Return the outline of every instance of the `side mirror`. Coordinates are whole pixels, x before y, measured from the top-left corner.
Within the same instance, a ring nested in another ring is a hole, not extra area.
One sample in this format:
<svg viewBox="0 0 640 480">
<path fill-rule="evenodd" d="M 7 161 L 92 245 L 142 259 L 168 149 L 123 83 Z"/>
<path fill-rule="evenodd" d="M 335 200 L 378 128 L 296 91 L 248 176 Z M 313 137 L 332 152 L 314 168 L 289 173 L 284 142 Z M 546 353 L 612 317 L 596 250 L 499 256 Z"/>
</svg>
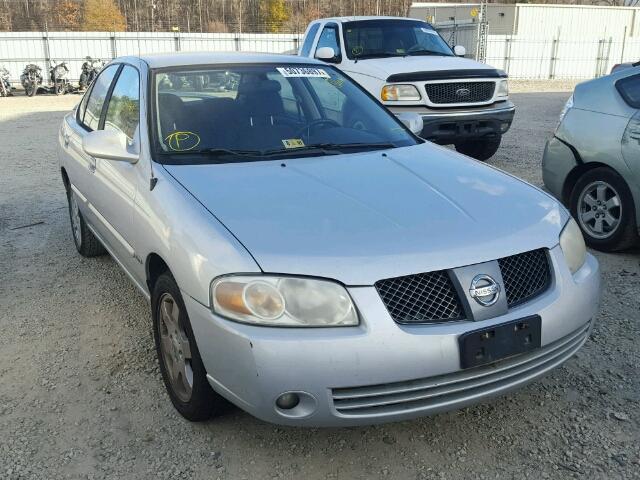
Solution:
<svg viewBox="0 0 640 480">
<path fill-rule="evenodd" d="M 316 50 L 315 57 L 320 60 L 331 63 L 339 63 L 340 59 L 332 47 L 321 47 Z"/>
<path fill-rule="evenodd" d="M 466 49 L 464 46 L 460 45 L 456 45 L 453 49 L 456 56 L 463 57 L 466 55 Z"/>
<path fill-rule="evenodd" d="M 424 127 L 423 120 L 419 114 L 410 112 L 406 112 L 397 114 L 397 117 L 410 131 L 416 135 L 420 135 Z"/>
<path fill-rule="evenodd" d="M 123 161 L 131 163 L 135 163 L 139 160 L 139 155 L 135 148 L 130 142 L 124 133 L 116 130 L 96 130 L 89 133 L 83 137 L 82 145 L 85 152 L 92 157 L 118 161 Z"/>
</svg>

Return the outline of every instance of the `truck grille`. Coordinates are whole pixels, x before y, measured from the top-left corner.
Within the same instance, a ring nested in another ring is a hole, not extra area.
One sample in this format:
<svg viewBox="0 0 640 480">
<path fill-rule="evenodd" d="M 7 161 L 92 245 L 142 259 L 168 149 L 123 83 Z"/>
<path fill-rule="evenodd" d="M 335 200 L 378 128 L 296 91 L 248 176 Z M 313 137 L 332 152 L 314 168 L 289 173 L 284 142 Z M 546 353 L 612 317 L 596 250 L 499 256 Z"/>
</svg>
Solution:
<svg viewBox="0 0 640 480">
<path fill-rule="evenodd" d="M 493 96 L 496 84 L 491 80 L 486 82 L 464 82 L 442 83 L 431 83 L 425 84 L 426 93 L 430 101 L 434 104 L 476 103 L 489 101 Z"/>
<path fill-rule="evenodd" d="M 381 280 L 375 283 L 375 287 L 390 315 L 398 323 L 432 323 L 452 321 L 465 319 L 461 301 L 447 272 L 443 270 Z M 544 249 L 539 249 L 499 259 L 498 263 L 503 277 L 508 306 L 513 307 L 530 300 L 546 291 L 550 284 L 551 276 L 547 254 Z"/>
<path fill-rule="evenodd" d="M 334 407 L 341 416 L 352 417 L 384 418 L 386 416 L 412 412 L 431 413 L 456 408 L 472 402 L 483 395 L 500 393 L 532 380 L 538 377 L 566 361 L 582 346 L 589 336 L 591 326 L 590 322 L 563 338 L 534 351 L 499 361 L 493 364 L 439 376 L 378 385 L 358 386 L 347 388 L 335 388 L 331 390 Z"/>
</svg>

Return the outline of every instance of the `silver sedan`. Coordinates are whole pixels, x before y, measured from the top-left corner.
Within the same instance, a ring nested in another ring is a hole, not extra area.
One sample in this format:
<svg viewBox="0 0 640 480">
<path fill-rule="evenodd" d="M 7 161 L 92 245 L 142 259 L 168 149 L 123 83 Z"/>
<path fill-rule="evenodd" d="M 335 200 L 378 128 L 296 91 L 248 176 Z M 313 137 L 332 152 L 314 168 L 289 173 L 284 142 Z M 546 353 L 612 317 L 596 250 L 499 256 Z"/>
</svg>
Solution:
<svg viewBox="0 0 640 480">
<path fill-rule="evenodd" d="M 545 185 L 553 195 L 567 205 L 576 219 L 589 245 L 595 248 L 607 251 L 621 250 L 638 244 L 640 238 L 640 67 L 618 70 L 610 75 L 578 85 L 564 107 L 554 137 L 547 142 L 543 159 L 543 177 Z"/>
<path fill-rule="evenodd" d="M 522 181 L 476 161 L 418 138 L 422 120 L 414 115 L 394 117 L 359 86 L 333 67 L 292 56 L 186 54 L 118 58 L 105 67 L 75 110 L 66 116 L 59 132 L 59 163 L 68 198 L 73 238 L 78 251 L 87 257 L 109 252 L 150 302 L 155 340 L 162 375 L 172 404 L 188 420 L 208 419 L 230 401 L 259 418 L 276 423 L 313 426 L 354 425 L 405 419 L 464 406 L 524 385 L 563 363 L 586 342 L 597 310 L 600 288 L 598 263 L 586 250 L 580 230 L 560 202 Z"/>
</svg>

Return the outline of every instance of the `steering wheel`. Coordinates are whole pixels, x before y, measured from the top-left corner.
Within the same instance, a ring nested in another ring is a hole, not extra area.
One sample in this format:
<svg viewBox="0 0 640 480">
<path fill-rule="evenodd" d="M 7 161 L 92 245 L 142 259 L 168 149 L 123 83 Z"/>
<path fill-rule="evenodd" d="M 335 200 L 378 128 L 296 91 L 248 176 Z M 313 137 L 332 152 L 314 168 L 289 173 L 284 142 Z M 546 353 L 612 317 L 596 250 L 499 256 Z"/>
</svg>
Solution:
<svg viewBox="0 0 640 480">
<path fill-rule="evenodd" d="M 310 132 L 311 129 L 322 125 L 338 127 L 342 127 L 339 123 L 333 120 L 324 118 L 326 119 L 320 119 L 314 120 L 310 122 L 305 126 L 296 131 L 295 136 L 296 138 L 301 136 L 305 131 Z"/>
</svg>

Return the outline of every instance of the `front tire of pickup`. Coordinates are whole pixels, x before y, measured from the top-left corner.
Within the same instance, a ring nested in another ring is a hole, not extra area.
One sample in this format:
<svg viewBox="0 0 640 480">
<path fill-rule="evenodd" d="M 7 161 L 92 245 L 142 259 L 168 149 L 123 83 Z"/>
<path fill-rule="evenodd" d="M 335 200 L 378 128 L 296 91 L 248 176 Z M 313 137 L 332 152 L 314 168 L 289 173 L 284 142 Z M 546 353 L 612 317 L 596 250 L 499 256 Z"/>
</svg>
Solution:
<svg viewBox="0 0 640 480">
<path fill-rule="evenodd" d="M 492 138 L 471 140 L 460 142 L 454 144 L 457 151 L 461 153 L 481 161 L 485 161 L 492 157 L 497 151 L 500 145 L 502 136 Z"/>
</svg>

